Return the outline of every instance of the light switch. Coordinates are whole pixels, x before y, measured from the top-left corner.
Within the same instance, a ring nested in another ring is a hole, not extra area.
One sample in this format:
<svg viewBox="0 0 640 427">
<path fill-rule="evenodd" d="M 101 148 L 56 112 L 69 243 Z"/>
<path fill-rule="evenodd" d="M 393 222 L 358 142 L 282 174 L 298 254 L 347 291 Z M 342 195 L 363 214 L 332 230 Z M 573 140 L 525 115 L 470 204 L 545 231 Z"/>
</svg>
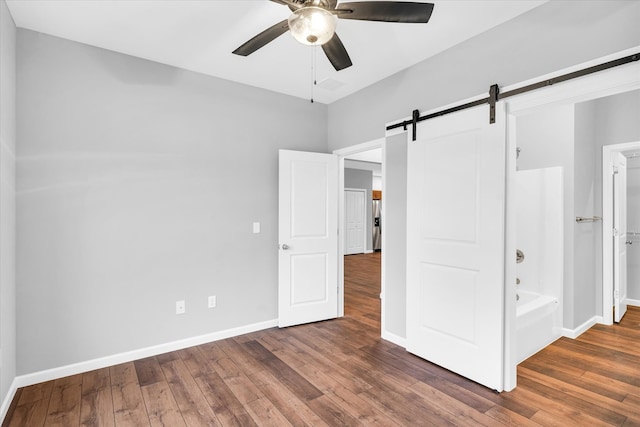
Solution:
<svg viewBox="0 0 640 427">
<path fill-rule="evenodd" d="M 181 301 L 176 301 L 176 314 L 184 314 L 186 311 L 185 301 L 183 300 L 179 300 Z"/>
<path fill-rule="evenodd" d="M 260 222 L 253 222 L 253 233 L 256 234 L 260 233 Z"/>
</svg>

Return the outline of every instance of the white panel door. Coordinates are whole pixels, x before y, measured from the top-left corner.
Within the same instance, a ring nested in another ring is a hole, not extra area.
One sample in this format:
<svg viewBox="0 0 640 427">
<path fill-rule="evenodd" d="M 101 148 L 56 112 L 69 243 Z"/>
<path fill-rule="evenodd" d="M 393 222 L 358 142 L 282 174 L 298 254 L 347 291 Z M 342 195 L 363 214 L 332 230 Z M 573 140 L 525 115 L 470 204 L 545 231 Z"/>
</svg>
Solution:
<svg viewBox="0 0 640 427">
<path fill-rule="evenodd" d="M 337 155 L 280 150 L 279 155 L 279 326 L 282 327 L 323 320 L 337 317 L 338 307 L 338 271 L 337 267 L 338 237 L 338 164 Z"/>
<path fill-rule="evenodd" d="M 489 124 L 489 107 L 481 106 L 423 122 L 418 127 L 418 141 L 408 143 L 407 234 L 407 350 L 421 357 L 495 390 L 502 391 L 503 387 L 505 228 L 505 116 L 503 102 L 496 105 L 496 124 Z"/>
<path fill-rule="evenodd" d="M 345 215 L 345 255 L 356 254 L 365 252 L 365 217 L 366 211 L 365 204 L 366 192 L 363 190 L 356 190 L 348 189 L 344 191 Z"/>
<path fill-rule="evenodd" d="M 625 157 L 619 152 L 615 152 L 613 162 L 613 199 L 613 224 L 614 228 L 613 237 L 614 263 L 613 261 L 614 316 L 614 322 L 619 323 L 627 310 L 627 253 L 626 249 L 627 233 L 627 162 Z"/>
</svg>

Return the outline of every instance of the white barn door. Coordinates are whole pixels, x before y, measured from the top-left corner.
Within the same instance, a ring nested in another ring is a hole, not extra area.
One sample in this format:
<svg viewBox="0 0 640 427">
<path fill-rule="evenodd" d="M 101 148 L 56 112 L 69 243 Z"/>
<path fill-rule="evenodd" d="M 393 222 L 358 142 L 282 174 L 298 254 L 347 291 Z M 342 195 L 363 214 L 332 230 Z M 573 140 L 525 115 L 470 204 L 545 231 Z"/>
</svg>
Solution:
<svg viewBox="0 0 640 427">
<path fill-rule="evenodd" d="M 418 141 L 408 143 L 407 288 L 407 350 L 421 357 L 495 390 L 503 391 L 505 230 L 505 162 L 506 132 L 504 104 L 496 104 L 496 124 L 489 124 L 489 106 L 477 107 L 420 123 L 417 130 Z"/>
<path fill-rule="evenodd" d="M 338 317 L 338 165 L 337 155 L 328 154 L 280 150 L 279 157 L 279 326 L 284 327 Z"/>
</svg>

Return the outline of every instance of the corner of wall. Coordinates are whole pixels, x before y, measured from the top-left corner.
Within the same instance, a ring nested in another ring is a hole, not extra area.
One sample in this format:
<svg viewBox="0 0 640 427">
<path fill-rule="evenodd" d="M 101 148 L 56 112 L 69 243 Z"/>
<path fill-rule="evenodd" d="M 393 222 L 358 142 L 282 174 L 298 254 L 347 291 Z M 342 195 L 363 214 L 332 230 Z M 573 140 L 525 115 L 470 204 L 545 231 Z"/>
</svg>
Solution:
<svg viewBox="0 0 640 427">
<path fill-rule="evenodd" d="M 0 400 L 3 404 L 0 408 L 0 419 L 3 419 L 15 393 L 16 363 L 16 270 L 15 258 L 16 252 L 15 237 L 16 225 L 15 168 L 16 130 L 16 27 L 5 0 L 0 0 L 0 197 Z"/>
</svg>

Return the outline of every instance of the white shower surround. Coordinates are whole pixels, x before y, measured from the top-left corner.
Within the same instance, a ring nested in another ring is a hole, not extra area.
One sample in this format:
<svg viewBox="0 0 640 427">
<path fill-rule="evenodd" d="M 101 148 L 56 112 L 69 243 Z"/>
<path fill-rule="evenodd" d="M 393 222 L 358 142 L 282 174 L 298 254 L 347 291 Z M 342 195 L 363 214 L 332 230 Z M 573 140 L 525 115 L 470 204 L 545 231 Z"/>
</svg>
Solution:
<svg viewBox="0 0 640 427">
<path fill-rule="evenodd" d="M 517 363 L 521 362 L 562 336 L 563 253 L 563 169 L 559 167 L 520 171 L 516 173 L 516 213 L 517 247 L 523 252 L 525 257 L 522 263 L 517 264 L 516 273 L 520 283 L 516 285 L 519 299 L 516 305 L 517 341 Z"/>
</svg>

